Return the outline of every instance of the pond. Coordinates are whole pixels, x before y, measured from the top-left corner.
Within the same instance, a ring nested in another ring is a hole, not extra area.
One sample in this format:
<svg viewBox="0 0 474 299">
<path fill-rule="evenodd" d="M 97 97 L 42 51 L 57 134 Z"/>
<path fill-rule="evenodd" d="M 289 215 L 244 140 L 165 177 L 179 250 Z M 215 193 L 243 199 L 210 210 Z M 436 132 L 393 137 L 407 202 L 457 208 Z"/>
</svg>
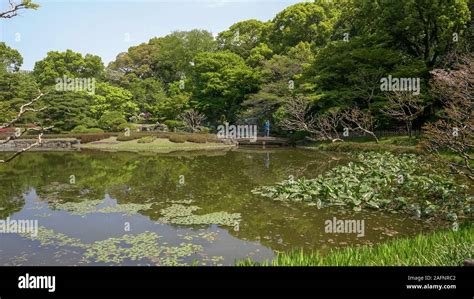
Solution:
<svg viewBox="0 0 474 299">
<path fill-rule="evenodd" d="M 374 244 L 396 237 L 410 236 L 432 230 L 429 224 L 404 215 L 372 211 L 354 211 L 338 207 L 322 208 L 305 204 L 280 202 L 271 200 L 252 194 L 252 188 L 274 184 L 291 176 L 312 178 L 338 165 L 349 162 L 347 157 L 318 151 L 298 149 L 241 149 L 227 152 L 190 152 L 158 155 L 154 154 L 119 153 L 87 151 L 62 153 L 30 152 L 7 164 L 0 166 L 0 221 L 37 220 L 38 232 L 0 233 L 0 265 L 232 265 L 238 260 L 250 258 L 256 261 L 270 260 L 276 252 L 302 248 L 326 252 L 330 249 Z M 325 221 L 335 219 L 364 220 L 364 234 L 326 233 Z"/>
</svg>

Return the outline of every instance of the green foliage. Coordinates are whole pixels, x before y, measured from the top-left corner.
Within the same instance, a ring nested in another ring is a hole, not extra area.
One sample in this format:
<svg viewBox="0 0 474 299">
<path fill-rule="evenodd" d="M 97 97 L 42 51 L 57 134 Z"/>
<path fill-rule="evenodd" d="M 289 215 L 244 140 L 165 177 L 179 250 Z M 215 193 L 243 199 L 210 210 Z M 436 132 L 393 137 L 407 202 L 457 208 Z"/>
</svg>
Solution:
<svg viewBox="0 0 474 299">
<path fill-rule="evenodd" d="M 137 130 L 138 126 L 136 124 L 130 123 L 124 123 L 117 126 L 117 131 L 122 132 L 126 130 L 127 129 L 131 131 L 132 132 Z"/>
<path fill-rule="evenodd" d="M 262 63 L 261 72 L 261 84 L 260 89 L 257 93 L 249 95 L 247 99 L 242 104 L 245 110 L 242 114 L 242 118 L 259 118 L 259 119 L 275 117 L 275 113 L 281 106 L 285 98 L 300 90 L 299 85 L 302 74 L 311 64 L 314 59 L 309 43 L 302 42 L 290 49 L 287 55 L 275 55 L 270 59 Z"/>
<path fill-rule="evenodd" d="M 199 134 L 191 134 L 193 135 L 188 135 L 186 139 L 187 139 L 188 142 L 197 143 L 206 143 L 207 141 L 207 136 Z"/>
<path fill-rule="evenodd" d="M 211 126 L 225 122 L 271 119 L 276 120 L 285 113 L 284 100 L 295 93 L 303 94 L 312 100 L 312 112 L 317 113 L 357 106 L 372 113 L 382 128 L 400 125 L 380 113 L 380 108 L 386 107 L 386 96 L 380 90 L 380 77 L 422 78 L 421 101 L 434 104 L 429 88 L 429 71 L 434 67 L 449 65 L 451 58 L 468 50 L 472 37 L 470 0 L 446 1 L 396 1 L 318 0 L 292 5 L 277 14 L 272 21 L 262 22 L 254 19 L 237 22 L 214 38 L 212 34 L 204 30 L 178 31 L 129 48 L 127 52 L 119 54 L 105 70 L 100 57 L 89 54 L 84 56 L 71 50 L 49 52 L 46 57 L 36 63 L 32 76 L 17 72 L 22 64 L 21 53 L 0 42 L 0 122 L 11 119 L 20 106 L 36 96 L 38 86 L 44 92 L 51 91 L 45 99 L 48 110 L 41 114 L 27 113 L 22 122 L 39 122 L 55 126 L 54 132 L 69 131 L 80 125 L 88 128 L 97 127 L 105 112 L 118 111 L 127 120 L 143 112 L 151 113 L 148 122 L 174 120 L 188 108 L 203 112 Z M 94 94 L 65 92 L 60 94 L 52 90 L 57 79 L 65 76 L 72 78 L 93 78 L 97 80 Z M 435 113 L 437 109 L 429 109 L 413 123 L 418 128 Z M 27 8 L 37 8 L 35 3 L 28 1 Z M 458 34 L 459 42 L 455 42 L 453 34 Z M 290 79 L 295 87 L 289 88 Z M 105 129 L 110 126 L 102 124 L 101 128 Z M 114 130 L 124 122 L 119 121 Z"/>
<path fill-rule="evenodd" d="M 120 213 L 125 215 L 129 215 L 138 214 L 139 211 L 143 211 L 151 209 L 152 204 L 135 204 L 131 203 L 125 204 L 118 204 L 111 206 L 103 207 L 99 208 L 98 206 L 104 201 L 102 200 L 83 200 L 85 201 L 75 202 L 53 203 L 52 206 L 55 209 L 62 210 L 66 211 L 72 215 L 82 216 L 94 213 L 100 213 L 104 214 L 115 213 Z"/>
<path fill-rule="evenodd" d="M 390 153 L 362 153 L 355 156 L 357 162 L 350 162 L 344 166 L 338 166 L 314 179 L 302 179 L 284 181 L 272 187 L 263 187 L 253 190 L 253 194 L 259 194 L 274 200 L 287 201 L 308 202 L 319 207 L 338 205 L 349 207 L 356 211 L 363 209 L 373 209 L 391 211 L 399 211 L 411 214 L 417 217 L 435 217 L 447 220 L 449 214 L 463 215 L 467 216 L 471 212 L 470 202 L 472 198 L 467 195 L 465 185 L 457 185 L 452 178 L 432 171 L 432 165 L 413 155 L 402 155 L 396 156 Z"/>
<path fill-rule="evenodd" d="M 460 231 L 443 231 L 432 233 L 428 235 L 419 235 L 413 238 L 399 239 L 376 245 L 372 247 L 365 246 L 358 248 L 351 247 L 339 250 L 333 250 L 324 255 L 317 252 L 305 252 L 301 250 L 296 250 L 289 252 L 278 253 L 275 259 L 270 262 L 257 263 L 250 260 L 236 262 L 238 266 L 462 266 L 464 260 L 473 258 L 472 254 L 474 251 L 474 229 L 472 225 L 461 226 Z"/>
<path fill-rule="evenodd" d="M 215 47 L 215 42 L 211 33 L 201 30 L 193 30 L 189 31 L 176 31 L 164 37 L 154 38 L 148 42 L 131 48 L 125 53 L 119 54 L 114 62 L 108 66 L 109 76 L 114 80 L 123 84 L 127 84 L 136 79 L 157 78 L 166 84 L 180 79 L 181 74 L 186 74 L 190 72 L 192 66 L 190 64 L 198 53 L 212 51 Z"/>
<path fill-rule="evenodd" d="M 255 72 L 245 64 L 244 60 L 236 54 L 229 52 L 219 52 L 217 53 L 204 53 L 200 54 L 195 57 L 195 66 L 193 74 L 193 91 L 192 104 L 199 110 L 205 112 L 206 116 L 213 121 L 222 119 L 233 120 L 247 94 L 256 91 L 259 81 L 259 74 Z"/>
<path fill-rule="evenodd" d="M 77 125 L 72 131 L 71 129 L 71 133 L 101 133 L 105 132 L 101 129 L 99 128 L 88 128 L 83 125 Z"/>
<path fill-rule="evenodd" d="M 182 113 L 189 108 L 189 94 L 177 94 L 169 97 L 162 98 L 156 105 L 151 108 L 153 112 L 159 119 L 164 120 L 170 120 L 175 119 Z"/>
<path fill-rule="evenodd" d="M 146 78 L 142 79 L 138 78 L 135 78 L 128 84 L 121 85 L 125 88 L 130 91 L 133 97 L 133 103 L 137 105 L 139 110 L 143 112 L 149 112 L 153 110 L 156 105 L 167 99 L 165 92 L 163 83 L 153 78 Z"/>
<path fill-rule="evenodd" d="M 117 136 L 117 141 L 128 141 L 135 140 L 141 138 L 139 135 L 136 135 L 132 134 L 128 135 L 128 136 L 122 133 Z"/>
<path fill-rule="evenodd" d="M 295 46 L 301 42 L 308 42 L 312 43 L 316 46 L 324 46 L 329 39 L 338 13 L 338 11 L 331 1 L 319 0 L 313 2 L 308 2 L 295 4 L 278 13 L 272 22 L 269 38 L 275 51 L 279 53 L 285 52 L 289 48 Z"/>
<path fill-rule="evenodd" d="M 77 138 L 81 140 L 81 143 L 88 143 L 102 140 L 111 137 L 111 134 L 105 133 L 95 133 L 91 131 L 97 131 L 97 132 L 101 129 L 91 129 L 90 132 L 84 133 L 81 134 L 76 136 L 74 135 L 70 136 Z"/>
<path fill-rule="evenodd" d="M 407 1 L 390 1 L 379 6 L 375 13 L 377 13 L 376 23 L 374 28 L 375 32 L 381 31 L 390 35 L 397 46 L 415 57 L 419 57 L 425 61 L 426 65 L 431 67 L 437 64 L 442 56 L 455 46 L 455 42 L 453 38 L 453 33 L 457 33 L 462 41 L 465 37 L 467 28 L 471 19 L 467 0 L 455 1 L 420 1 L 411 0 Z"/>
<path fill-rule="evenodd" d="M 29 74 L 15 72 L 11 73 L 0 67 L 0 124 L 9 121 L 15 117 L 20 109 L 21 105 L 25 104 L 39 95 L 38 87 L 33 77 Z M 38 120 L 37 113 L 29 112 L 23 116 L 22 122 L 26 123 Z M 39 102 L 34 108 L 44 107 Z"/>
<path fill-rule="evenodd" d="M 410 78 L 415 77 L 424 78 L 427 74 L 427 70 L 422 62 L 397 49 L 392 48 L 384 37 L 377 36 L 368 38 L 364 37 L 354 37 L 349 42 L 339 41 L 331 42 L 323 49 L 318 52 L 312 65 L 305 74 L 308 83 L 313 84 L 311 90 L 319 93 L 316 99 L 318 108 L 327 109 L 334 107 L 346 107 L 356 105 L 367 109 L 374 102 L 386 102 L 385 96 L 380 90 L 380 78 L 389 76 Z"/>
<path fill-rule="evenodd" d="M 317 148 L 328 151 L 339 152 L 345 152 L 349 153 L 354 152 L 385 152 L 387 151 L 396 154 L 401 154 L 405 153 L 414 154 L 422 154 L 423 150 L 418 146 L 413 146 L 415 145 L 408 142 L 400 142 L 388 143 L 382 142 L 378 143 L 368 142 L 344 141 L 346 142 L 325 143 L 319 144 Z"/>
<path fill-rule="evenodd" d="M 176 143 L 185 143 L 187 141 L 187 137 L 184 135 L 173 135 L 169 137 L 169 141 Z"/>
<path fill-rule="evenodd" d="M 23 59 L 21 55 L 18 51 L 7 46 L 5 42 L 0 42 L 0 68 L 4 68 L 13 71 L 18 71 L 21 66 L 23 62 Z"/>
<path fill-rule="evenodd" d="M 98 127 L 98 124 L 91 112 L 90 107 L 92 103 L 91 97 L 86 92 L 58 92 L 52 91 L 42 98 L 42 106 L 47 108 L 44 112 L 40 113 L 42 121 L 44 119 L 44 125 L 52 125 L 55 127 L 51 130 L 56 133 L 69 131 L 80 125 L 90 128 L 91 127 Z"/>
<path fill-rule="evenodd" d="M 128 90 L 118 87 L 113 86 L 107 83 L 98 83 L 96 86 L 96 90 L 94 95 L 92 96 L 93 104 L 90 108 L 91 112 L 99 119 L 103 116 L 105 112 L 110 111 L 116 111 L 120 112 L 122 116 L 129 117 L 137 113 L 138 112 L 138 108 L 137 104 L 131 101 L 132 95 Z"/>
<path fill-rule="evenodd" d="M 218 46 L 220 50 L 228 50 L 240 56 L 245 59 L 251 55 L 254 48 L 255 48 L 260 44 L 266 41 L 266 36 L 269 29 L 270 23 L 264 23 L 260 21 L 252 19 L 233 24 L 229 29 L 220 33 L 217 38 Z"/>
<path fill-rule="evenodd" d="M 100 57 L 95 55 L 87 54 L 83 57 L 81 53 L 76 53 L 71 50 L 67 50 L 66 52 L 60 52 L 54 51 L 48 52 L 47 56 L 42 60 L 36 62 L 33 73 L 37 81 L 42 87 L 56 85 L 56 79 L 65 76 L 69 78 L 94 78 L 99 79 L 103 77 L 104 73 L 104 66 Z"/>
<path fill-rule="evenodd" d="M 118 131 L 120 126 L 127 123 L 123 116 L 121 112 L 115 111 L 108 111 L 110 112 L 105 112 L 99 120 L 99 126 L 105 130 L 112 131 Z"/>
<path fill-rule="evenodd" d="M 196 30 L 187 31 L 177 31 L 162 38 L 154 39 L 150 40 L 150 43 L 157 45 L 158 51 L 154 59 L 154 68 L 156 71 L 157 75 L 163 82 L 168 83 L 174 81 L 180 80 L 182 73 L 186 75 L 191 72 L 192 68 L 191 61 L 192 63 L 196 55 L 205 52 L 212 52 L 215 48 L 215 42 L 211 33 L 203 30 Z"/>
<path fill-rule="evenodd" d="M 183 121 L 173 120 L 165 120 L 163 124 L 167 126 L 170 131 L 179 130 L 184 130 L 186 127 L 185 123 Z"/>
<path fill-rule="evenodd" d="M 250 51 L 250 56 L 246 59 L 246 63 L 250 66 L 255 67 L 261 67 L 266 60 L 270 59 L 273 54 L 273 52 L 269 46 L 265 43 L 261 43 Z"/>
<path fill-rule="evenodd" d="M 38 235 L 33 237 L 29 234 L 23 234 L 23 237 L 31 240 L 38 241 L 41 246 L 46 246 L 59 248 L 68 247 L 72 247 L 76 251 L 81 252 L 83 262 L 92 263 L 122 264 L 126 261 L 143 261 L 152 262 L 162 266 L 173 266 L 184 265 L 183 259 L 203 250 L 203 246 L 184 242 L 185 240 L 177 246 L 169 246 L 165 243 L 159 244 L 160 236 L 153 232 L 146 231 L 137 235 L 126 234 L 122 236 L 96 241 L 92 243 L 84 243 L 80 240 L 54 231 L 44 227 L 38 227 Z M 204 237 L 198 236 L 197 237 L 204 240 Z"/>
<path fill-rule="evenodd" d="M 146 137 L 142 137 L 136 142 L 141 143 L 152 143 L 156 138 L 152 136 L 144 136 Z"/>
<path fill-rule="evenodd" d="M 216 212 L 202 215 L 197 215 L 193 213 L 201 208 L 194 206 L 187 206 L 180 204 L 173 204 L 173 205 L 160 211 L 162 216 L 159 220 L 164 223 L 169 223 L 181 225 L 206 225 L 215 224 L 225 226 L 236 227 L 240 224 L 241 215 L 238 213 Z"/>
</svg>

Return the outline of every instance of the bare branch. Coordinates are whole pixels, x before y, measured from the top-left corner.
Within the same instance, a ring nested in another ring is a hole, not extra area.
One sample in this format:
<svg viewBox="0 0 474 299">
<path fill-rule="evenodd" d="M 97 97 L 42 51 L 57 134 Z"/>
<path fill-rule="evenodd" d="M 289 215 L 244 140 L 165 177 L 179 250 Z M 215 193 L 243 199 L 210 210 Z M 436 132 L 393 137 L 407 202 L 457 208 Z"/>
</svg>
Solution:
<svg viewBox="0 0 474 299">
<path fill-rule="evenodd" d="M 376 128 L 376 123 L 374 118 L 369 112 L 365 112 L 361 110 L 357 107 L 345 112 L 342 118 L 342 123 L 348 130 L 353 131 L 357 131 L 362 133 L 367 134 L 373 137 L 377 143 L 379 142 L 378 138 L 374 132 L 375 126 Z"/>
<path fill-rule="evenodd" d="M 14 17 L 18 15 L 21 10 L 28 9 L 34 9 L 38 8 L 38 4 L 31 2 L 31 0 L 23 0 L 19 3 L 14 2 L 16 1 L 9 0 L 9 8 L 5 11 L 4 12 L 0 12 L 0 18 L 9 19 Z"/>
<path fill-rule="evenodd" d="M 28 146 L 17 151 L 5 160 L 0 160 L 0 164 L 5 163 L 7 163 L 11 161 L 21 154 L 30 150 L 41 145 L 43 141 L 42 140 L 43 132 L 41 132 L 38 136 L 37 141 L 34 143 Z M 53 127 L 50 127 L 46 128 L 41 130 L 44 130 L 52 128 Z"/>
<path fill-rule="evenodd" d="M 321 140 L 342 141 L 337 130 L 341 121 L 342 114 L 335 112 L 331 112 L 321 115 L 311 115 L 311 106 L 308 100 L 302 96 L 297 95 L 288 99 L 285 106 L 286 110 L 286 116 L 279 124 L 282 129 L 289 131 L 301 131 L 310 133 L 312 135 L 311 139 Z"/>
<path fill-rule="evenodd" d="M 40 90 L 39 92 L 40 94 L 34 99 L 31 101 L 21 106 L 19 112 L 15 118 L 8 122 L 3 124 L 4 125 L 0 125 L 0 129 L 7 128 L 11 126 L 20 120 L 23 115 L 27 112 L 38 112 L 42 111 L 46 108 L 44 107 L 39 109 L 35 109 L 31 108 L 30 107 L 45 95 Z"/>
<path fill-rule="evenodd" d="M 464 64 L 459 66 L 458 70 L 448 72 L 443 70 L 435 70 L 432 72 L 433 78 L 432 86 L 435 94 L 444 104 L 444 114 L 441 119 L 424 127 L 424 132 L 428 140 L 424 144 L 425 148 L 430 152 L 437 154 L 441 151 L 448 151 L 454 153 L 458 157 L 458 161 L 454 162 L 450 161 L 444 161 L 455 173 L 463 174 L 474 181 L 473 157 L 474 133 L 474 103 L 472 100 L 474 97 L 474 63 L 472 57 Z"/>
<path fill-rule="evenodd" d="M 184 112 L 180 115 L 177 117 L 181 120 L 193 131 L 191 132 L 197 132 L 206 118 L 204 115 L 192 109 Z"/>
<path fill-rule="evenodd" d="M 399 121 L 404 122 L 408 133 L 411 138 L 412 132 L 413 123 L 424 110 L 425 108 L 419 97 L 410 92 L 395 92 L 393 93 L 387 94 L 388 99 L 388 103 L 386 108 L 379 109 L 381 112 L 390 117 Z"/>
<path fill-rule="evenodd" d="M 42 145 L 42 137 L 44 132 L 52 128 L 52 126 L 44 128 L 43 127 L 33 128 L 28 128 L 24 131 L 18 130 L 20 131 L 15 132 L 15 135 L 9 136 L 4 140 L 0 142 L 0 145 L 2 145 L 12 141 L 13 140 L 20 137 L 24 134 L 29 131 L 37 131 L 41 133 L 38 136 L 37 142 L 30 145 L 25 148 L 19 150 L 12 155 L 8 158 L 4 160 L 0 160 L 0 164 L 9 162 L 18 156 L 25 152 L 30 150 L 35 147 Z M 45 95 L 39 90 L 39 94 L 36 98 L 20 107 L 20 111 L 14 119 L 0 126 L 0 129 L 10 127 L 21 119 L 23 115 L 27 112 L 37 112 L 42 111 L 46 108 L 36 109 L 30 107 L 37 102 L 40 98 Z"/>
</svg>

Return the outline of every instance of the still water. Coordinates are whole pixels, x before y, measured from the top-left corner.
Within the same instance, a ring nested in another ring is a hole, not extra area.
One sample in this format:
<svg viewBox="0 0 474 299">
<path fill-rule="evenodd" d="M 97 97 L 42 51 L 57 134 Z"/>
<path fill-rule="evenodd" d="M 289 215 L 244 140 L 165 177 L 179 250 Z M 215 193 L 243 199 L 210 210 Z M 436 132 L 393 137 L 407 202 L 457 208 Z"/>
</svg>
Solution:
<svg viewBox="0 0 474 299">
<path fill-rule="evenodd" d="M 0 221 L 37 220 L 38 229 L 20 233 L 0 233 L 0 265 L 233 265 L 236 260 L 251 258 L 257 261 L 270 260 L 277 252 L 300 248 L 325 252 L 331 249 L 374 244 L 391 238 L 409 236 L 431 230 L 428 225 L 403 215 L 369 211 L 356 212 L 340 208 L 319 208 L 301 203 L 287 203 L 270 200 L 250 193 L 255 187 L 274 184 L 291 176 L 313 178 L 339 164 L 348 162 L 348 157 L 303 149 L 243 149 L 225 152 L 156 154 L 112 153 L 88 151 L 64 153 L 26 153 L 10 163 L 0 166 Z M 364 237 L 359 237 L 355 234 L 334 234 L 325 232 L 325 220 L 338 219 L 363 219 L 365 223 Z"/>
</svg>

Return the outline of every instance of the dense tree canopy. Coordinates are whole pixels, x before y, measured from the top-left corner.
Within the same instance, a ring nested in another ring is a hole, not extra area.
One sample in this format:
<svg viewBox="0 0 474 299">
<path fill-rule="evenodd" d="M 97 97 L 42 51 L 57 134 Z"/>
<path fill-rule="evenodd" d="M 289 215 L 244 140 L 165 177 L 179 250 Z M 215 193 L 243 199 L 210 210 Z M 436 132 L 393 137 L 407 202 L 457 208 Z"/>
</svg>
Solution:
<svg viewBox="0 0 474 299">
<path fill-rule="evenodd" d="M 3 68 L 8 69 L 12 71 L 18 71 L 21 66 L 23 62 L 23 59 L 19 52 L 7 46 L 4 42 L 0 42 L 0 68 Z"/>
<path fill-rule="evenodd" d="M 51 86 L 55 84 L 57 78 L 61 78 L 65 76 L 69 78 L 102 78 L 104 71 L 104 66 L 100 57 L 95 55 L 88 54 L 84 56 L 71 50 L 63 52 L 52 51 L 47 54 L 47 57 L 40 61 L 36 62 L 33 73 L 40 86 Z"/>
<path fill-rule="evenodd" d="M 228 52 L 206 53 L 201 53 L 195 57 L 195 67 L 193 73 L 193 97 L 192 101 L 196 108 L 204 112 L 213 120 L 235 120 L 235 116 L 247 94 L 256 91 L 259 81 L 258 73 L 254 72 L 250 67 L 246 65 L 243 59 L 235 54 L 227 51 Z"/>
<path fill-rule="evenodd" d="M 19 72 L 23 59 L 18 51 L 0 42 L 0 122 L 6 120 L 21 104 L 35 96 L 38 88 L 51 92 L 45 99 L 49 106 L 48 112 L 43 115 L 48 121 L 55 122 L 55 131 L 68 131 L 80 125 L 89 128 L 117 129 L 121 123 L 132 119 L 148 122 L 175 120 L 190 108 L 205 114 L 208 125 L 215 126 L 223 122 L 276 120 L 286 113 L 287 101 L 300 95 L 309 101 L 308 109 L 312 114 L 339 111 L 355 107 L 373 116 L 385 127 L 398 124 L 381 111 L 388 105 L 391 94 L 381 90 L 381 79 L 389 77 L 420 79 L 420 102 L 431 107 L 416 117 L 415 126 L 421 127 L 425 121 L 435 119 L 435 113 L 441 106 L 430 91 L 431 69 L 451 66 L 463 55 L 472 51 L 473 26 L 472 21 L 473 0 L 406 0 L 400 1 L 318 0 L 296 4 L 286 8 L 269 21 L 245 20 L 235 23 L 215 37 L 205 30 L 176 31 L 165 36 L 152 38 L 147 42 L 129 48 L 127 52 L 121 53 L 105 69 L 100 57 L 90 54 L 85 55 L 68 50 L 64 52 L 51 51 L 44 59 L 37 62 L 32 75 Z M 94 92 L 74 91 L 56 91 L 53 87 L 57 79 L 64 76 L 75 78 L 95 78 Z M 27 121 L 33 121 L 41 115 L 32 114 Z"/>
<path fill-rule="evenodd" d="M 248 58 L 251 54 L 252 49 L 267 41 L 268 31 L 271 23 L 266 23 L 256 20 L 248 20 L 246 21 L 239 22 L 233 25 L 227 30 L 220 33 L 216 39 L 220 50 L 228 50 L 244 58 Z"/>
</svg>

